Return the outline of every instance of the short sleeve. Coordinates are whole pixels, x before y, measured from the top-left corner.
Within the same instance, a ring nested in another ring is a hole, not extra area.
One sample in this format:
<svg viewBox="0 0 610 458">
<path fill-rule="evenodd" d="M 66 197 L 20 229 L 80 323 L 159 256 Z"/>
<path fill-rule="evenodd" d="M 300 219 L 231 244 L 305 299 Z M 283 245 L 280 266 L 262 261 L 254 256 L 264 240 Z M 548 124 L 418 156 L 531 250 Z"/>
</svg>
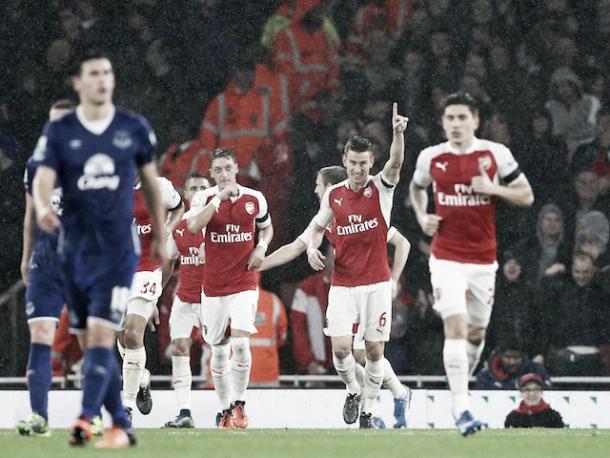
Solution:
<svg viewBox="0 0 610 458">
<path fill-rule="evenodd" d="M 58 171 L 60 167 L 60 150 L 58 146 L 56 127 L 53 123 L 47 123 L 44 128 L 41 136 L 37 142 L 31 159 L 43 165 Z"/>
<path fill-rule="evenodd" d="M 296 238 L 303 243 L 307 246 L 308 246 L 311 240 L 312 234 L 312 229 L 313 219 L 309 224 L 307 228 Z"/>
<path fill-rule="evenodd" d="M 389 180 L 383 175 L 383 170 L 373 177 L 373 181 L 381 193 L 392 197 L 395 190 L 397 184 L 393 183 Z"/>
<path fill-rule="evenodd" d="M 331 223 L 334 218 L 333 212 L 330 206 L 330 194 L 331 190 L 336 188 L 332 187 L 327 189 L 321 201 L 320 209 L 318 213 L 313 220 L 318 226 L 326 228 Z"/>
<path fill-rule="evenodd" d="M 140 116 L 138 119 L 139 148 L 135 157 L 136 163 L 139 168 L 153 161 L 153 151 L 157 144 L 156 136 L 152 128 L 149 123 L 145 118 Z"/>
<path fill-rule="evenodd" d="M 503 145 L 498 144 L 494 147 L 493 151 L 497 165 L 497 170 L 499 178 L 503 179 L 510 182 L 519 175 L 519 166 L 510 149 Z M 517 175 L 514 173 L 517 172 Z"/>
<path fill-rule="evenodd" d="M 397 232 L 398 232 L 396 228 L 392 226 L 393 227 L 390 227 L 387 233 L 387 242 L 389 242 L 394 236 Z"/>
<path fill-rule="evenodd" d="M 175 189 L 171 182 L 165 178 L 159 177 L 159 185 L 163 204 L 166 209 L 171 210 L 176 209 L 180 204 L 182 200 L 180 195 Z"/>
<path fill-rule="evenodd" d="M 432 182 L 432 178 L 430 174 L 430 156 L 427 152 L 427 148 L 420 153 L 416 162 L 416 166 L 413 177 L 415 184 L 419 186 L 424 188 L 429 186 Z"/>
<path fill-rule="evenodd" d="M 259 229 L 262 229 L 267 227 L 271 224 L 271 220 L 268 208 L 268 204 L 266 199 L 262 193 L 258 192 L 256 196 L 258 203 L 259 210 L 256 216 L 256 224 Z"/>
</svg>

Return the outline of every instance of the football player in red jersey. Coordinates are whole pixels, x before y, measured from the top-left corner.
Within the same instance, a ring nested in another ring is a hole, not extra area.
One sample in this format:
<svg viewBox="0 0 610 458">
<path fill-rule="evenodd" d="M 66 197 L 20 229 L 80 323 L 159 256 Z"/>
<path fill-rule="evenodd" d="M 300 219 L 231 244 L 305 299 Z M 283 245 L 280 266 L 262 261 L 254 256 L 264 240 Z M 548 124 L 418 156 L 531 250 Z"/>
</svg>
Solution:
<svg viewBox="0 0 610 458">
<path fill-rule="evenodd" d="M 468 385 L 469 374 L 476 366 L 484 346 L 485 333 L 491 314 L 494 297 L 495 273 L 497 269 L 496 253 L 495 211 L 497 198 L 501 198 L 513 205 L 527 207 L 532 205 L 534 198 L 530 184 L 507 147 L 501 144 L 476 138 L 475 133 L 479 126 L 479 116 L 475 100 L 468 93 L 456 93 L 447 97 L 443 104 L 442 125 L 448 141 L 425 149 L 420 153 L 410 188 L 410 200 L 422 230 L 433 239 L 431 247 L 430 270 L 435 299 L 434 307 L 441 315 L 444 321 L 445 342 L 443 352 L 444 365 L 453 399 L 453 413 L 459 432 L 464 435 L 472 434 L 481 429 L 481 424 L 470 412 Z M 429 215 L 427 187 L 434 182 L 435 213 Z"/>
<path fill-rule="evenodd" d="M 168 256 L 172 259 L 179 259 L 179 281 L 169 320 L 172 351 L 172 383 L 176 397 L 179 413 L 175 419 L 166 423 L 164 427 L 177 428 L 193 428 L 194 424 L 191 414 L 191 395 L 192 375 L 190 365 L 190 348 L 192 343 L 191 334 L 194 327 L 201 328 L 201 303 L 202 281 L 204 269 L 204 261 L 200 255 L 203 243 L 203 235 L 202 230 L 192 235 L 187 227 L 188 211 L 181 221 L 168 238 Z M 194 172 L 187 177 L 184 188 L 184 196 L 186 201 L 191 202 L 195 194 L 210 187 L 210 182 L 204 175 Z"/>
<path fill-rule="evenodd" d="M 310 265 L 316 270 L 324 269 L 324 258 L 318 249 L 326 229 L 335 220 L 333 239 L 336 255 L 332 276 L 327 313 L 327 333 L 331 338 L 335 368 L 347 387 L 348 394 L 343 411 L 345 423 L 354 423 L 358 418 L 360 400 L 363 394 L 363 403 L 360 415 L 360 428 L 371 428 L 375 401 L 383 381 L 385 361 L 383 354 L 385 342 L 389 340 L 391 324 L 391 302 L 392 294 L 391 279 L 386 246 L 395 186 L 398 182 L 404 158 L 404 133 L 409 119 L 398 114 L 397 104 L 394 104 L 392 117 L 393 139 L 390 149 L 390 157 L 381 172 L 374 176 L 368 175 L 374 161 L 370 141 L 357 135 L 346 142 L 342 161 L 347 171 L 347 180 L 330 187 L 323 196 L 319 212 L 316 216 L 311 227 L 312 232 L 307 252 Z M 356 362 L 352 354 L 353 333 L 356 327 L 365 340 L 366 356 L 364 387 L 362 391 L 356 377 Z"/>
<path fill-rule="evenodd" d="M 211 156 L 210 173 L 217 186 L 198 192 L 191 203 L 192 214 L 188 219 L 188 228 L 193 234 L 205 228 L 205 250 L 206 267 L 204 271 L 202 306 L 202 319 L 204 339 L 212 346 L 211 370 L 216 392 L 220 400 L 222 412 L 219 417 L 219 428 L 247 428 L 248 418 L 245 412 L 245 395 L 248 384 L 252 360 L 249 341 L 250 334 L 257 332 L 254 324 L 258 294 L 258 274 L 255 269 L 260 266 L 273 235 L 273 229 L 266 199 L 261 192 L 237 184 L 238 167 L 233 151 L 218 147 Z M 255 245 L 255 230 L 258 229 L 258 239 Z"/>
</svg>

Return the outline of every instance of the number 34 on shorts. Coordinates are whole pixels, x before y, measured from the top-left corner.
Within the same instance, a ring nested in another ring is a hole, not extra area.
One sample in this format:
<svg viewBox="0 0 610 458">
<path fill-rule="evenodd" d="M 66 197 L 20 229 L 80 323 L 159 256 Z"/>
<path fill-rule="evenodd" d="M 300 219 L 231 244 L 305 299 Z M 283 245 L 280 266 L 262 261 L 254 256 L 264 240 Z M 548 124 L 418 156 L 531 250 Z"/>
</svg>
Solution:
<svg viewBox="0 0 610 458">
<path fill-rule="evenodd" d="M 133 279 L 131 289 L 131 297 L 140 297 L 149 300 L 155 300 L 160 297 L 162 290 L 162 277 L 160 269 L 152 272 L 148 271 L 136 272 Z"/>
</svg>

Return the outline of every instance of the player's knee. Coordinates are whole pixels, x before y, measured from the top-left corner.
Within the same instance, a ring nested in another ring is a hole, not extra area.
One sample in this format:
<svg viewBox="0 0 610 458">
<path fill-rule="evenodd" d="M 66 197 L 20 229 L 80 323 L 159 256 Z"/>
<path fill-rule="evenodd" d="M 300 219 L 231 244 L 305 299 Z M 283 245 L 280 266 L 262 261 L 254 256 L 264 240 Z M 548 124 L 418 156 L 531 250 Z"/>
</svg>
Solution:
<svg viewBox="0 0 610 458">
<path fill-rule="evenodd" d="M 351 353 L 351 348 L 348 346 L 342 347 L 344 346 L 340 346 L 340 347 L 333 348 L 333 355 L 338 359 L 342 360 L 348 357 Z"/>
<path fill-rule="evenodd" d="M 212 351 L 211 364 L 210 363 L 212 374 L 217 376 L 222 375 L 230 371 L 229 357 L 230 355 L 230 346 L 227 344 L 220 345 L 212 345 L 211 348 Z"/>
<path fill-rule="evenodd" d="M 366 353 L 365 350 L 353 350 L 353 354 L 355 359 L 357 363 L 363 366 L 364 366 L 366 361 L 365 354 Z"/>
<path fill-rule="evenodd" d="M 366 355 L 366 359 L 370 361 L 378 361 L 384 358 L 384 347 L 383 343 L 379 342 L 367 342 Z"/>
<path fill-rule="evenodd" d="M 40 321 L 31 323 L 30 328 L 31 342 L 40 344 L 49 345 L 49 346 L 53 344 L 55 333 L 55 322 Z"/>
<path fill-rule="evenodd" d="M 138 348 L 143 346 L 143 338 L 144 332 L 137 326 L 127 326 L 124 333 L 124 344 L 125 348 Z"/>
<path fill-rule="evenodd" d="M 190 339 L 177 339 L 173 341 L 172 352 L 172 356 L 190 356 Z"/>
<path fill-rule="evenodd" d="M 233 351 L 233 356 L 236 361 L 241 361 L 246 362 L 251 360 L 250 341 L 248 337 L 239 337 L 233 338 L 232 336 L 231 341 L 231 347 Z"/>
<path fill-rule="evenodd" d="M 471 344 L 476 345 L 480 345 L 485 339 L 486 333 L 484 328 L 480 328 L 476 327 L 478 328 L 470 328 L 468 331 L 467 339 Z"/>
</svg>

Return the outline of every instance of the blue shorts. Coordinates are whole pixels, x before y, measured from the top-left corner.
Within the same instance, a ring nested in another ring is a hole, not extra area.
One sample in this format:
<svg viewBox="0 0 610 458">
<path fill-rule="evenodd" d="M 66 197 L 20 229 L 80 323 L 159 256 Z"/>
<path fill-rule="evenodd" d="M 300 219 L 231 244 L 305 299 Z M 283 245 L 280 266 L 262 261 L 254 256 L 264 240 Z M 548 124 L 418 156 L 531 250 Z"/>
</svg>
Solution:
<svg viewBox="0 0 610 458">
<path fill-rule="evenodd" d="M 35 264 L 31 264 L 28 272 L 29 282 L 25 295 L 26 299 L 26 313 L 28 321 L 43 319 L 51 319 L 59 321 L 59 319 L 65 300 L 62 284 L 62 279 L 57 267 L 45 268 Z"/>
<path fill-rule="evenodd" d="M 63 281 L 66 293 L 66 299 L 68 306 L 71 332 L 76 333 L 82 332 L 86 329 L 88 320 L 93 320 L 105 323 L 117 329 L 126 308 L 133 276 L 138 262 L 138 258 L 131 244 L 125 247 L 116 247 L 116 250 L 108 251 L 88 250 L 62 253 L 62 261 Z"/>
</svg>

